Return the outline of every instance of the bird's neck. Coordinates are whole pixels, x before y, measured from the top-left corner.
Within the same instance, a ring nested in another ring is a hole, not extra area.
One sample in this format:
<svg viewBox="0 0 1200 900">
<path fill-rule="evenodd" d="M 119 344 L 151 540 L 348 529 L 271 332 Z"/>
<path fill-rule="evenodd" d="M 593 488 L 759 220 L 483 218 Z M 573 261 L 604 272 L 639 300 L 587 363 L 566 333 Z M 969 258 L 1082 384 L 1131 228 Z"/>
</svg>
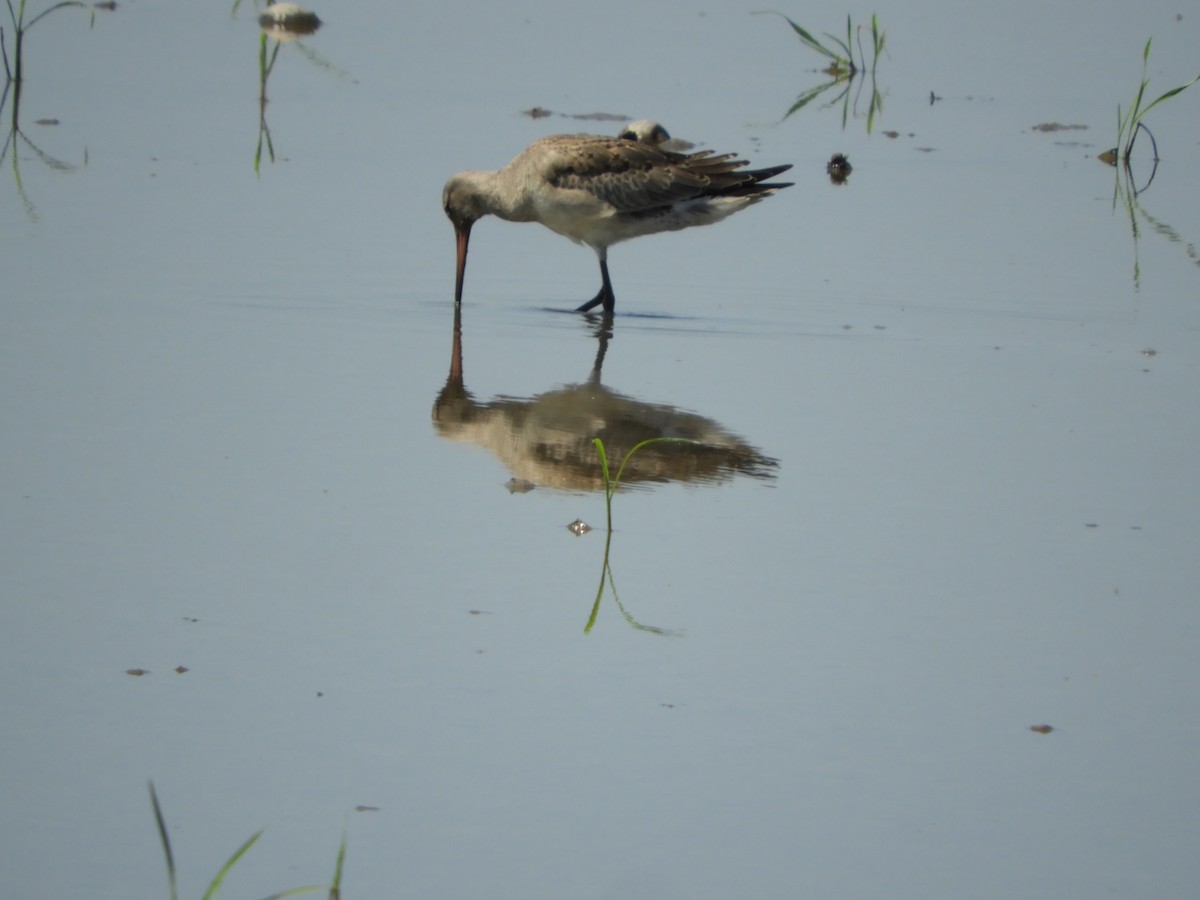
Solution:
<svg viewBox="0 0 1200 900">
<path fill-rule="evenodd" d="M 502 171 L 478 171 L 470 173 L 473 186 L 488 212 L 508 221 L 531 221 L 533 217 L 528 198 L 528 194 L 522 191 L 517 179 L 502 176 Z"/>
</svg>

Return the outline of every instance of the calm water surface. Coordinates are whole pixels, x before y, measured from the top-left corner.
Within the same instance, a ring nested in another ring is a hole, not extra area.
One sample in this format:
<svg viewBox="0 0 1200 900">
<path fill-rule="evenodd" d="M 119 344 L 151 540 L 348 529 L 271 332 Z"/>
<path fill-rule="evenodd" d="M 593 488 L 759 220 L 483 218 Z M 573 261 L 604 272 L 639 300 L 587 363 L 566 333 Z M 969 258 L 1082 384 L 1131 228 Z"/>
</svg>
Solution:
<svg viewBox="0 0 1200 900">
<path fill-rule="evenodd" d="M 1200 342 L 1197 94 L 1186 92 L 1150 114 L 1163 162 L 1131 214 L 1096 155 L 1112 145 L 1115 108 L 1136 90 L 1143 42 L 1153 35 L 1152 94 L 1194 77 L 1199 20 L 1183 7 L 1080 4 L 974 13 L 940 3 L 878 6 L 890 45 L 876 78 L 884 106 L 867 133 L 866 105 L 788 109 L 825 78 L 779 17 L 749 15 L 754 5 L 610 4 L 569 14 L 545 4 L 321 7 L 322 31 L 279 52 L 261 117 L 256 10 L 128 3 L 95 19 L 63 9 L 29 32 L 21 127 L 0 171 L 0 378 L 3 598 L 0 602 L 0 866 L 12 897 L 163 897 L 164 867 L 145 788 L 154 779 L 172 835 L 183 895 L 198 895 L 229 854 L 260 826 L 267 832 L 227 879 L 226 895 L 252 897 L 328 879 L 345 829 L 345 897 L 1187 897 L 1197 883 L 1200 615 L 1197 586 Z M 460 331 L 462 371 L 451 374 L 453 239 L 438 203 L 443 180 L 458 169 L 498 167 L 540 134 L 620 126 L 568 116 L 594 112 L 661 119 L 676 136 L 768 164 L 792 162 L 795 187 L 717 227 L 619 245 L 610 256 L 618 309 L 610 334 L 567 311 L 597 290 L 594 255 L 542 229 L 485 220 L 475 229 Z M 704 448 L 647 454 L 615 501 L 608 554 L 592 435 L 618 446 L 655 433 L 700 436 Z M 814 31 L 841 30 L 847 9 L 783 10 Z M 823 167 L 835 151 L 856 167 L 847 187 L 832 186 Z"/>
</svg>

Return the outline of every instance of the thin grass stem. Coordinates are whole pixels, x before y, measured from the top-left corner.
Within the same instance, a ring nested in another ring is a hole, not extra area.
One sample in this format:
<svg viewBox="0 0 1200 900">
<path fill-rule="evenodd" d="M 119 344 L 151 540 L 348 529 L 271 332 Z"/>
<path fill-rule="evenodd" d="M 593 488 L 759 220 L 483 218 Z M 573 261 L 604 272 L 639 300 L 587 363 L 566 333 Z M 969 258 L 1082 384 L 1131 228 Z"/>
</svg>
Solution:
<svg viewBox="0 0 1200 900">
<path fill-rule="evenodd" d="M 167 869 L 169 892 L 171 900 L 178 900 L 175 863 L 165 822 L 153 783 L 149 781 L 149 789 L 153 811 L 155 815 L 157 826 L 165 857 Z"/>
<path fill-rule="evenodd" d="M 89 9 L 92 5 L 76 0 L 62 0 L 62 2 L 57 3 L 44 10 L 24 25 L 24 31 L 28 32 L 36 23 L 58 9 L 69 7 L 75 7 Z"/>
<path fill-rule="evenodd" d="M 340 887 L 346 850 L 346 833 L 344 828 L 335 864 L 335 872 L 330 886 L 329 895 L 329 900 L 339 900 L 340 896 Z"/>
</svg>

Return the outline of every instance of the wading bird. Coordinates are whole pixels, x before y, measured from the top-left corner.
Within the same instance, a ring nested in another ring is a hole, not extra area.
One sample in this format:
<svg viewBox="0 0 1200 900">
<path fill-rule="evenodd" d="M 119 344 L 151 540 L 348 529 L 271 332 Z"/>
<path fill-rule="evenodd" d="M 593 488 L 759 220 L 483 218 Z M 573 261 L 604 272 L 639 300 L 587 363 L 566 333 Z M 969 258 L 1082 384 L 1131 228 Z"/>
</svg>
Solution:
<svg viewBox="0 0 1200 900">
<path fill-rule="evenodd" d="M 607 265 L 607 247 L 630 238 L 716 222 L 791 185 L 768 180 L 792 168 L 789 164 L 750 171 L 734 154 L 716 154 L 708 150 L 686 154 L 670 152 L 643 141 L 592 135 L 556 135 L 537 140 L 499 171 L 466 171 L 453 176 L 445 185 L 442 204 L 455 229 L 457 245 L 455 304 L 461 304 L 469 237 L 473 224 L 488 213 L 514 222 L 538 222 L 557 233 L 593 248 L 599 260 L 603 284 L 596 296 L 577 308 L 583 313 L 601 304 L 607 314 L 614 310 L 614 295 Z"/>
</svg>

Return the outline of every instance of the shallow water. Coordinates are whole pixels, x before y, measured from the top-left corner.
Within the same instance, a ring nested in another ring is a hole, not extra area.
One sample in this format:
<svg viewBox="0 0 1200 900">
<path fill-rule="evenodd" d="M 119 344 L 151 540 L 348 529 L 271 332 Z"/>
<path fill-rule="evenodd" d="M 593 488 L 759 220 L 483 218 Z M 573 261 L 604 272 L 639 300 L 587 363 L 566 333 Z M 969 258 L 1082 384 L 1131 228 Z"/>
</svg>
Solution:
<svg viewBox="0 0 1200 900">
<path fill-rule="evenodd" d="M 0 175 L 3 600 L 0 604 L 0 866 L 12 896 L 163 896 L 163 860 L 144 785 L 154 779 L 172 835 L 183 895 L 196 896 L 242 839 L 267 830 L 225 883 L 228 896 L 255 896 L 328 879 L 345 828 L 344 896 L 793 897 L 1187 896 L 1195 881 L 1198 642 L 1197 389 L 1200 93 L 1185 92 L 1150 114 L 1162 161 L 1132 220 L 1097 154 L 1111 146 L 1115 106 L 1131 98 L 1150 35 L 1152 93 L 1193 77 L 1198 21 L 1180 7 L 1068 6 L 965 13 L 946 4 L 877 8 L 890 45 L 876 78 L 885 103 L 872 128 L 838 108 L 786 111 L 823 76 L 780 18 L 672 3 L 653 27 L 632 3 L 568 14 L 546 5 L 317 8 L 326 26 L 278 54 L 265 113 L 276 157 L 253 164 L 261 127 L 255 11 L 127 4 L 95 20 L 57 12 L 30 32 L 20 140 Z M 521 115 L 531 108 L 658 117 L 676 136 L 768 164 L 792 162 L 796 186 L 717 227 L 635 241 L 610 253 L 618 309 L 610 336 L 569 310 L 597 290 L 594 255 L 542 229 L 485 220 L 474 231 L 461 325 L 462 379 L 451 378 L 453 241 L 438 201 L 443 180 L 458 169 L 496 167 L 546 132 L 617 129 L 616 123 Z M 586 423 L 617 421 L 605 440 L 698 428 L 733 466 L 655 455 L 615 499 L 609 552 Z M 835 151 L 855 166 L 847 186 L 833 187 L 823 167 Z M 821 21 L 784 9 L 814 31 L 840 29 L 844 10 Z M 1039 132 L 1048 121 L 1087 129 Z"/>
</svg>

